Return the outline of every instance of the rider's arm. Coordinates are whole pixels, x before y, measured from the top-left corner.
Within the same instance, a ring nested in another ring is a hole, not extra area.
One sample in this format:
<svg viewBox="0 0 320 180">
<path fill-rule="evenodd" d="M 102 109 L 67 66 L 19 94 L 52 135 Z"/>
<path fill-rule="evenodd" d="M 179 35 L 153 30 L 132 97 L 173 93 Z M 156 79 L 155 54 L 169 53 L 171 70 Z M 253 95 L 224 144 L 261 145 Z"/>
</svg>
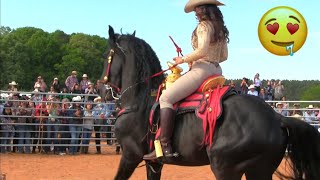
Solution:
<svg viewBox="0 0 320 180">
<path fill-rule="evenodd" d="M 197 35 L 197 39 L 198 43 L 197 42 L 198 47 L 190 54 L 189 54 L 184 57 L 183 58 L 184 62 L 190 63 L 189 62 L 195 61 L 206 56 L 207 55 L 210 43 L 210 37 L 212 30 L 212 29 L 208 23 L 206 22 L 201 22 L 198 26 L 196 31 Z"/>
</svg>

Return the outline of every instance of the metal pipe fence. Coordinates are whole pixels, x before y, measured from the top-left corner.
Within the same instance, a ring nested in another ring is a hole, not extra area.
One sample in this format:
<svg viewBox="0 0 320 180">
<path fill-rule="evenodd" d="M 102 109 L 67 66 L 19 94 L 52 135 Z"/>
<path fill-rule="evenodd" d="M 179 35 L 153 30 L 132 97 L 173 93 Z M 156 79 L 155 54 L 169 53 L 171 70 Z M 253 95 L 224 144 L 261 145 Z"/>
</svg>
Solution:
<svg viewBox="0 0 320 180">
<path fill-rule="evenodd" d="M 86 94 L 54 93 L 32 92 L 15 92 L 21 94 L 31 94 L 31 100 L 25 99 L 17 99 L 13 98 L 9 95 L 3 98 L 3 104 L 0 103 L 0 109 L 10 108 L 13 113 L 10 115 L 5 115 L 0 112 L 0 152 L 4 152 L 16 148 L 20 151 L 27 152 L 27 153 L 36 148 L 41 149 L 45 149 L 45 151 L 70 151 L 79 151 L 78 148 L 95 147 L 102 147 L 109 146 L 116 143 L 116 139 L 114 136 L 114 124 L 117 119 L 111 116 L 105 117 L 100 114 L 96 116 L 84 116 L 84 113 L 79 117 L 63 115 L 66 109 L 69 111 L 74 111 L 78 109 L 74 107 L 74 104 L 80 104 L 82 113 L 87 110 L 84 106 L 90 104 L 95 107 L 102 105 L 100 103 L 88 101 L 88 97 L 92 96 L 96 97 L 98 95 Z M 265 101 L 271 105 L 279 102 L 289 104 L 284 108 L 274 107 L 274 110 L 280 113 L 283 111 L 288 111 L 287 117 L 294 117 L 306 121 L 316 128 L 320 128 L 320 117 L 315 115 L 320 111 L 320 101 Z M 80 102 L 64 102 L 60 100 L 53 101 L 51 100 L 38 100 L 39 104 L 44 102 L 45 106 L 31 107 L 25 107 L 19 106 L 23 103 L 32 101 L 32 95 L 39 94 L 44 96 L 51 95 L 61 95 L 80 96 L 84 99 Z M 293 103 L 307 103 L 319 106 L 312 109 L 289 106 Z M 58 114 L 50 116 L 48 110 L 53 103 L 58 104 L 57 110 Z M 116 109 L 108 109 L 108 114 L 116 113 Z M 115 102 L 107 102 L 103 105 L 111 105 L 115 107 Z M 6 103 L 12 103 L 12 107 L 2 107 Z M 299 111 L 302 113 L 298 118 L 293 112 Z M 22 114 L 18 112 L 22 109 L 27 111 L 27 114 Z M 71 105 L 64 109 L 62 105 L 67 103 Z M 1 94 L 6 93 L 13 93 L 9 91 L 0 91 Z M 312 117 L 304 112 L 313 112 Z M 40 112 L 37 115 L 35 112 L 36 110 Z M 115 146 L 120 149 L 118 145 Z"/>
<path fill-rule="evenodd" d="M 111 115 L 116 113 L 115 102 L 94 102 L 87 99 L 91 96 L 96 97 L 99 95 L 93 94 L 50 93 L 36 92 L 13 92 L 17 94 L 30 94 L 30 98 L 18 98 L 13 96 L 10 91 L 0 91 L 1 96 L 0 110 L 0 152 L 4 153 L 10 151 L 15 151 L 29 153 L 38 148 L 39 152 L 58 152 L 74 154 L 81 151 L 88 152 L 88 147 L 96 146 L 97 152 L 101 152 L 101 148 L 106 146 L 115 147 L 117 154 L 120 150 L 120 146 L 116 142 L 114 135 L 114 124 L 116 119 Z M 80 96 L 81 100 L 76 102 L 70 101 L 65 101 L 58 99 L 52 99 L 48 100 L 42 98 L 50 95 L 67 95 L 71 97 Z M 42 105 L 26 107 L 22 103 L 28 104 L 30 101 L 35 103 L 34 94 L 43 96 L 36 101 Z M 86 109 L 88 104 L 98 108 Z M 6 109 L 10 109 L 10 115 L 4 113 Z M 77 109 L 81 112 L 79 116 L 74 113 Z M 108 106 L 113 107 L 113 109 L 109 108 L 101 108 Z M 70 104 L 66 107 L 61 106 L 65 104 Z M 58 105 L 54 109 L 52 104 Z M 9 94 L 3 97 L 4 92 Z M 56 114 L 50 113 L 52 109 Z M 87 117 L 85 112 L 89 112 Z M 80 104 L 76 108 L 76 104 Z M 8 104 L 11 103 L 9 108 Z"/>
</svg>

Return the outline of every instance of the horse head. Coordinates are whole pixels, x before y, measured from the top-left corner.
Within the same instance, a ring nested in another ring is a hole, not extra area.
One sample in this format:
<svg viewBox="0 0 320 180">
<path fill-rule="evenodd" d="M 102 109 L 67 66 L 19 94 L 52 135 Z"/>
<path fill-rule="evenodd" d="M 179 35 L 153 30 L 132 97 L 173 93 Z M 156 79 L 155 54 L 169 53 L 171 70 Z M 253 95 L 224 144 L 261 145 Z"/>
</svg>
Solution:
<svg viewBox="0 0 320 180">
<path fill-rule="evenodd" d="M 156 72 L 161 71 L 160 63 L 157 57 L 154 52 L 148 44 L 144 41 L 136 37 L 135 36 L 135 31 L 131 34 L 119 34 L 115 33 L 113 28 L 109 25 L 109 35 L 108 42 L 109 46 L 107 50 L 107 58 L 104 64 L 104 70 L 102 75 L 102 79 L 104 79 L 104 90 L 101 91 L 101 96 L 105 97 L 105 90 L 112 90 L 114 98 L 123 98 L 123 94 L 128 98 L 132 98 L 140 93 L 143 88 L 145 90 L 149 88 L 144 87 L 142 88 L 141 84 L 143 84 L 144 79 Z"/>
</svg>

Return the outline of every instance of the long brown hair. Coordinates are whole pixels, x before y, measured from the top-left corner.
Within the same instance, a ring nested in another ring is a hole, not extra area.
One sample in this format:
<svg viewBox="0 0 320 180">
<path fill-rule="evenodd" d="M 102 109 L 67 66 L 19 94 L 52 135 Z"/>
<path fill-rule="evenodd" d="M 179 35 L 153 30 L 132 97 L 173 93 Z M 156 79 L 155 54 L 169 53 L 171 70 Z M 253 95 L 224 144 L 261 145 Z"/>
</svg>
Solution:
<svg viewBox="0 0 320 180">
<path fill-rule="evenodd" d="M 210 24 L 212 25 L 214 30 L 212 33 L 210 42 L 212 43 L 215 42 L 219 41 L 226 40 L 226 42 L 229 42 L 229 32 L 226 26 L 225 25 L 223 18 L 223 16 L 219 8 L 215 5 L 208 4 L 206 5 L 201 5 L 196 7 L 195 10 L 196 15 L 198 22 L 207 21 L 211 22 Z M 193 32 L 193 35 L 196 36 L 196 28 Z"/>
</svg>

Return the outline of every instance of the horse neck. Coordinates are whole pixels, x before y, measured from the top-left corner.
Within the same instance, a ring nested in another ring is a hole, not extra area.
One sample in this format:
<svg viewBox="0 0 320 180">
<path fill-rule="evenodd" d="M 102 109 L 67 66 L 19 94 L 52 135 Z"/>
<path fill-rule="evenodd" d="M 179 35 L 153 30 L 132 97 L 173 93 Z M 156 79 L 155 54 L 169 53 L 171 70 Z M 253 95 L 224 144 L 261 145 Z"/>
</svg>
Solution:
<svg viewBox="0 0 320 180">
<path fill-rule="evenodd" d="M 138 72 L 133 72 L 135 73 L 130 72 L 128 68 L 128 71 L 125 70 L 122 76 L 123 78 L 122 83 L 122 87 L 123 91 L 127 91 L 121 96 L 121 105 L 124 106 L 138 106 L 140 110 L 141 109 L 145 110 L 152 106 L 153 101 L 154 102 L 153 97 L 151 97 L 151 92 L 154 88 L 159 86 L 160 82 L 162 82 L 163 77 L 162 75 L 159 77 L 155 77 L 144 82 L 143 83 L 142 79 L 146 79 L 157 72 L 146 73 L 146 77 L 139 77 L 138 79 Z M 131 68 L 136 66 L 130 66 L 130 70 L 135 69 L 137 68 Z"/>
</svg>

